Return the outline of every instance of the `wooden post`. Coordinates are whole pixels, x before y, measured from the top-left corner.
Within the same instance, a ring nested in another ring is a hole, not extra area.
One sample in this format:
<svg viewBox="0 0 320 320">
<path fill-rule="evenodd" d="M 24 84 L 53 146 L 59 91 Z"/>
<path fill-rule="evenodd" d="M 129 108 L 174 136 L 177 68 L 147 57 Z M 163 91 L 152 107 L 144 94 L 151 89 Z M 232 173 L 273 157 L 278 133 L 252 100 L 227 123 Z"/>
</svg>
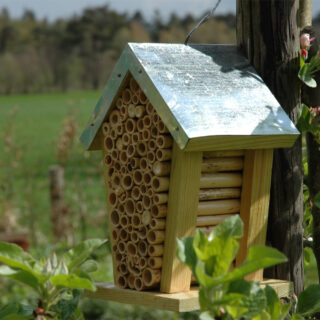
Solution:
<svg viewBox="0 0 320 320">
<path fill-rule="evenodd" d="M 188 267 L 183 264 L 177 257 L 177 238 L 186 237 L 191 236 L 195 231 L 196 224 L 201 171 L 202 159 L 202 152 L 185 152 L 180 150 L 175 142 L 173 146 L 168 206 L 165 239 L 165 243 L 161 281 L 161 292 L 169 293 L 186 291 L 190 290 L 191 272 Z"/>
<path fill-rule="evenodd" d="M 297 116 L 301 101 L 300 88 L 300 82 L 297 76 L 299 68 L 298 50 L 300 45 L 299 38 L 298 20 L 299 14 L 299 0 L 271 0 L 265 1 L 237 0 L 237 41 L 239 48 L 244 53 L 273 93 L 293 122 L 297 123 Z M 302 242 L 303 231 L 302 227 L 303 209 L 302 187 L 303 183 L 302 164 L 302 150 L 301 139 L 298 139 L 293 148 L 275 150 L 269 214 L 268 239 L 272 246 L 276 247 L 288 257 L 289 262 L 275 267 L 268 277 L 290 280 L 294 281 L 294 287 L 296 294 L 303 290 L 303 253 Z"/>
<path fill-rule="evenodd" d="M 273 157 L 273 149 L 263 149 L 259 150 L 248 150 L 245 155 L 241 201 L 240 216 L 244 224 L 244 235 L 240 242 L 240 249 L 236 259 L 236 264 L 238 265 L 244 262 L 247 255 L 247 249 L 254 245 L 265 245 L 267 227 L 270 191 L 271 177 Z M 251 280 L 263 281 L 263 271 L 262 269 L 247 277 Z"/>
</svg>

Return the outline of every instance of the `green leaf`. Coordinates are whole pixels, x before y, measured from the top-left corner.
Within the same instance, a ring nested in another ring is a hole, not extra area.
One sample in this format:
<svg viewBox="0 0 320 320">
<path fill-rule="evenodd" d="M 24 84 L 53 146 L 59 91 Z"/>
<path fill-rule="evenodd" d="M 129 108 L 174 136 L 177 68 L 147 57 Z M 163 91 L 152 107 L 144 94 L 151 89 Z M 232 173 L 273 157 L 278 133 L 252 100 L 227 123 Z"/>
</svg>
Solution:
<svg viewBox="0 0 320 320">
<path fill-rule="evenodd" d="M 88 260 L 84 262 L 79 268 L 82 272 L 86 273 L 90 273 L 95 272 L 98 270 L 98 263 L 96 261 L 92 260 Z"/>
<path fill-rule="evenodd" d="M 216 319 L 212 316 L 211 316 L 210 312 L 206 311 L 207 312 L 202 312 L 199 317 L 200 320 L 213 320 Z"/>
<path fill-rule="evenodd" d="M 312 131 L 311 120 L 311 116 L 310 109 L 304 104 L 302 104 L 299 110 L 297 126 L 300 131 L 303 132 L 310 132 Z"/>
<path fill-rule="evenodd" d="M 107 242 L 107 240 L 95 239 L 90 239 L 81 243 L 70 250 L 64 255 L 64 261 L 66 262 L 69 272 L 72 271 L 73 268 L 77 267 L 83 263 L 86 259 L 88 259 L 92 252 L 98 248 L 102 245 Z"/>
<path fill-rule="evenodd" d="M 179 259 L 191 269 L 194 274 L 195 274 L 195 267 L 197 263 L 198 258 L 197 257 L 193 247 L 193 237 L 187 237 L 189 238 L 177 239 L 178 247 L 178 249 L 177 254 Z"/>
<path fill-rule="evenodd" d="M 281 302 L 277 294 L 273 288 L 267 285 L 264 290 L 267 300 L 267 310 L 271 317 L 271 319 L 278 320 L 284 320 L 288 314 L 290 310 L 291 305 L 290 303 L 286 304 L 281 303 Z"/>
<path fill-rule="evenodd" d="M 17 303 L 13 303 L 3 308 L 5 309 L 0 310 L 0 319 L 3 320 L 21 320 L 30 319 L 30 316 L 32 316 L 33 306 L 26 306 L 21 304 L 21 305 Z"/>
<path fill-rule="evenodd" d="M 318 193 L 317 194 L 314 199 L 314 205 L 319 208 L 320 208 L 320 192 Z"/>
<path fill-rule="evenodd" d="M 243 223 L 241 219 L 238 215 L 235 215 L 231 217 L 226 219 L 222 222 L 213 230 L 211 235 L 209 236 L 209 240 L 212 238 L 217 237 L 221 237 L 226 238 L 231 237 L 235 239 L 240 239 L 243 235 Z"/>
<path fill-rule="evenodd" d="M 320 311 L 320 285 L 318 284 L 315 284 L 311 285 L 299 295 L 298 300 L 297 309 L 297 313 L 298 313 L 304 316 L 307 315 L 311 315 L 315 313 Z"/>
<path fill-rule="evenodd" d="M 79 290 L 83 289 L 86 290 L 95 291 L 96 289 L 92 282 L 90 280 L 76 276 L 76 275 L 71 274 L 65 275 L 67 274 L 59 274 L 61 275 L 56 275 L 50 278 L 50 282 L 54 285 L 61 288 L 79 289 Z"/>
<path fill-rule="evenodd" d="M 11 244 L 4 242 L 0 242 L 0 261 L 8 265 L 9 267 L 23 270 L 31 274 L 39 280 L 39 281 L 43 282 L 47 279 L 41 274 L 41 268 L 35 259 L 21 248 L 15 244 Z"/>
<path fill-rule="evenodd" d="M 40 284 L 39 280 L 31 273 L 27 271 L 21 270 L 13 270 L 12 268 L 2 265 L 4 266 L 0 266 L 0 275 L 1 275 L 29 286 L 35 290 L 38 291 Z"/>
<path fill-rule="evenodd" d="M 312 76 L 313 67 L 309 64 L 311 63 L 305 63 L 302 68 L 300 68 L 298 75 L 299 79 L 303 82 L 308 86 L 312 88 L 318 87 L 317 86 L 317 84 L 315 80 Z"/>
</svg>

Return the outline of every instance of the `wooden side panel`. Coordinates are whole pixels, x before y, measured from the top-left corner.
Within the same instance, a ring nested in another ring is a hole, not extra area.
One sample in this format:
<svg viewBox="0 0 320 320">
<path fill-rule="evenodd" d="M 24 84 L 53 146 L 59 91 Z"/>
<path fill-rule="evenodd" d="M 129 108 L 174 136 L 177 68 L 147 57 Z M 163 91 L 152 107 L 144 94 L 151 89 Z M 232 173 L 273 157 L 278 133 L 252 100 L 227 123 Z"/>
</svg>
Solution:
<svg viewBox="0 0 320 320">
<path fill-rule="evenodd" d="M 177 259 L 177 238 L 185 237 L 193 235 L 195 231 L 197 215 L 198 199 L 200 181 L 202 158 L 202 152 L 184 152 L 180 150 L 176 143 L 174 143 L 172 157 L 168 207 L 166 227 L 165 242 L 161 280 L 161 292 L 170 293 L 190 290 L 191 270 Z"/>
<path fill-rule="evenodd" d="M 243 176 L 243 180 L 240 212 L 240 216 L 244 224 L 244 235 L 240 242 L 240 249 L 236 259 L 236 265 L 242 264 L 246 257 L 248 248 L 254 245 L 265 245 L 267 226 L 269 204 L 273 154 L 273 149 L 264 149 L 262 150 L 250 150 L 246 152 L 245 157 Z M 248 277 L 248 279 L 262 281 L 263 279 L 263 270 L 261 269 Z"/>
</svg>

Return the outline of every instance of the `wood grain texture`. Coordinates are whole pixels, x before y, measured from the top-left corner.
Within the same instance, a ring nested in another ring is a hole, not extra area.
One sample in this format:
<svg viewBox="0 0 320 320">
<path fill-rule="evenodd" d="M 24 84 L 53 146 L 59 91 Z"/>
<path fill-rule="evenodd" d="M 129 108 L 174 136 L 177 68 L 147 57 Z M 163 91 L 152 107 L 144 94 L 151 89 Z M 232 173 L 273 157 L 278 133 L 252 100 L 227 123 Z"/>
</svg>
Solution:
<svg viewBox="0 0 320 320">
<path fill-rule="evenodd" d="M 200 182 L 200 188 L 202 189 L 221 188 L 240 187 L 242 184 L 242 173 L 205 173 L 201 175 Z"/>
<path fill-rule="evenodd" d="M 128 304 L 132 304 L 177 312 L 188 312 L 198 310 L 200 309 L 199 300 L 199 290 L 197 286 L 192 286 L 188 292 L 167 294 L 154 291 L 141 292 L 128 289 L 122 289 L 115 287 L 112 282 L 107 282 L 103 283 L 96 283 L 97 291 L 95 292 L 85 291 L 84 295 L 90 298 L 111 301 Z M 262 288 L 268 285 L 274 289 L 280 297 L 286 297 L 291 295 L 293 291 L 292 283 L 288 281 L 268 279 L 260 283 Z"/>
<path fill-rule="evenodd" d="M 191 236 L 195 231 L 197 215 L 198 198 L 201 170 L 202 156 L 202 152 L 182 152 L 175 142 L 173 146 L 171 169 L 169 192 L 168 209 L 166 221 L 166 228 L 163 262 L 160 291 L 168 293 L 188 291 L 190 287 L 191 272 L 189 268 L 182 263 L 177 257 L 176 253 L 177 249 L 177 245 L 176 238 Z"/>
<path fill-rule="evenodd" d="M 241 189 L 239 188 L 217 188 L 215 189 L 201 189 L 199 192 L 199 201 L 212 200 L 225 199 L 229 199 L 240 198 L 241 193 Z"/>
<path fill-rule="evenodd" d="M 202 216 L 215 215 L 223 214 L 238 213 L 240 210 L 240 200 L 236 199 L 228 199 L 224 200 L 202 201 L 199 202 L 198 207 L 198 216 Z"/>
<path fill-rule="evenodd" d="M 244 150 L 221 150 L 219 151 L 204 151 L 203 153 L 203 157 L 204 159 L 208 158 L 225 157 L 237 157 L 244 156 L 245 152 Z"/>
<path fill-rule="evenodd" d="M 241 157 L 223 157 L 221 158 L 207 158 L 203 160 L 201 171 L 204 172 L 212 172 L 231 171 L 239 171 L 243 169 L 243 158 Z"/>
<path fill-rule="evenodd" d="M 244 166 L 240 216 L 244 224 L 244 235 L 240 241 L 240 248 L 236 260 L 237 265 L 241 264 L 245 259 L 247 255 L 247 249 L 254 245 L 265 245 L 267 227 L 271 179 L 273 155 L 273 149 L 267 149 L 265 150 L 250 150 L 246 152 Z M 263 278 L 263 270 L 260 270 L 247 277 L 251 280 L 261 281 Z"/>
</svg>

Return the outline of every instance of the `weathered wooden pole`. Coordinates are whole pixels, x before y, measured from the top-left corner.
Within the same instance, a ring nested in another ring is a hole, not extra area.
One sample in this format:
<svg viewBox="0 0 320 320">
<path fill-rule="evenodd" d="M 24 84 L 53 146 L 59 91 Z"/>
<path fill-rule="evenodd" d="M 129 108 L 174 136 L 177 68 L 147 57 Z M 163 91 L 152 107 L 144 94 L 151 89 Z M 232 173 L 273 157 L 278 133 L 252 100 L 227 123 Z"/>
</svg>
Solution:
<svg viewBox="0 0 320 320">
<path fill-rule="evenodd" d="M 297 18 L 299 11 L 299 0 L 271 0 L 265 1 L 237 0 L 237 44 L 256 69 L 294 123 L 297 123 L 297 115 L 301 100 L 300 89 L 300 84 L 297 76 L 299 68 L 298 52 L 299 48 L 299 31 Z M 303 243 L 302 232 L 303 206 L 302 187 L 303 183 L 301 138 L 297 140 L 293 148 L 275 150 L 271 194 L 267 240 L 269 244 L 283 252 L 288 258 L 290 262 L 275 267 L 268 276 L 294 281 L 295 293 L 303 291 Z"/>
</svg>

